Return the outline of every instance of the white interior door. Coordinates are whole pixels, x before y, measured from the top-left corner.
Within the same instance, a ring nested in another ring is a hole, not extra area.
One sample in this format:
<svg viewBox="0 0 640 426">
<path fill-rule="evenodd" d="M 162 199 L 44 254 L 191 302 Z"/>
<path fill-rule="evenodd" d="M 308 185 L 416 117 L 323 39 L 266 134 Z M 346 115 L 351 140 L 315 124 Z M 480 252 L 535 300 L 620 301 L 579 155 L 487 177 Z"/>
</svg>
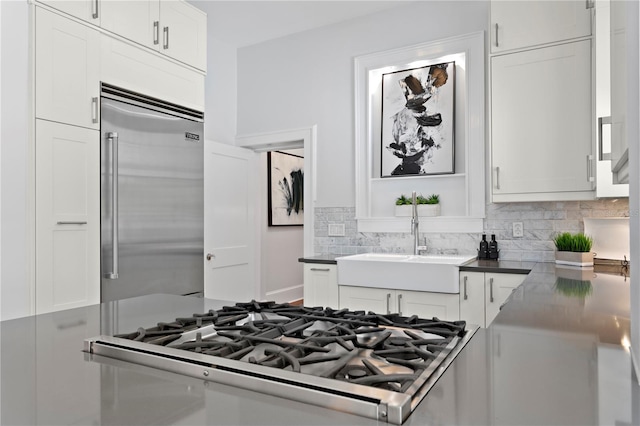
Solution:
<svg viewBox="0 0 640 426">
<path fill-rule="evenodd" d="M 205 297 L 238 302 L 260 299 L 261 290 L 258 271 L 257 252 L 257 241 L 258 225 L 255 212 L 257 205 L 258 154 L 248 149 L 207 141 L 205 147 L 205 282 L 204 291 Z"/>
</svg>

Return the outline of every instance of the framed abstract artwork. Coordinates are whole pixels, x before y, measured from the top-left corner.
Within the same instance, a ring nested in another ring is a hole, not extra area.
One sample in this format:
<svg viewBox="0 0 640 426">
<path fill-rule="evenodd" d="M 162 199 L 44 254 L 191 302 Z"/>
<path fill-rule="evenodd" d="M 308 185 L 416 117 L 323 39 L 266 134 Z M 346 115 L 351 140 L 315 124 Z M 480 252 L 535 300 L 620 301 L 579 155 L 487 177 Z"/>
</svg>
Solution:
<svg viewBox="0 0 640 426">
<path fill-rule="evenodd" d="M 277 151 L 267 152 L 268 186 L 268 226 L 302 226 L 304 222 L 304 202 L 303 198 L 304 178 L 304 157 Z"/>
<path fill-rule="evenodd" d="M 455 173 L 454 137 L 455 62 L 444 62 L 416 68 L 400 70 L 382 74 L 381 115 L 381 177 L 438 175 Z"/>
</svg>

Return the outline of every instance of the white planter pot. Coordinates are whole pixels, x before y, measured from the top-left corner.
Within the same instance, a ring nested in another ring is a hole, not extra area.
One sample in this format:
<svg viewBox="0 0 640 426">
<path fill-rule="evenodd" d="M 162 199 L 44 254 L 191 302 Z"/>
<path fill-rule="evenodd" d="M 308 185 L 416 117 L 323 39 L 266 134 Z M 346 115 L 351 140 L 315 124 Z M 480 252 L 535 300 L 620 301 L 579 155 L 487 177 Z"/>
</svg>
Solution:
<svg viewBox="0 0 640 426">
<path fill-rule="evenodd" d="M 431 217 L 440 215 L 440 204 L 421 204 L 417 206 L 418 216 L 423 217 Z M 395 205 L 395 217 L 412 217 L 412 210 L 413 206 L 409 205 Z"/>
<path fill-rule="evenodd" d="M 584 267 L 593 267 L 593 262 L 594 254 L 591 252 L 577 252 L 559 251 L 555 251 L 556 264 L 575 266 Z"/>
</svg>

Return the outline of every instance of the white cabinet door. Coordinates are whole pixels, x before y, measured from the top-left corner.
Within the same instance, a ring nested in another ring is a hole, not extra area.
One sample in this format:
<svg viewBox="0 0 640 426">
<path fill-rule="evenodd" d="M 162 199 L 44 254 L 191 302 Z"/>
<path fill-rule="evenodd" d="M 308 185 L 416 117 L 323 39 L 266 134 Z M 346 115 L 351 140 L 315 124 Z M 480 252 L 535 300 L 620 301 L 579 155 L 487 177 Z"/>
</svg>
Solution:
<svg viewBox="0 0 640 426">
<path fill-rule="evenodd" d="M 339 300 L 337 279 L 337 265 L 304 263 L 304 306 L 318 306 L 329 307 L 337 309 L 339 305 L 338 300 Z"/>
<path fill-rule="evenodd" d="M 570 199 L 593 198 L 594 180 L 593 138 L 594 120 L 594 111 L 592 102 L 591 41 L 587 40 L 510 54 L 491 57 L 491 102 L 492 176 L 493 201 L 542 201 L 546 199 L 559 199 L 547 194 L 561 193 L 559 197 L 566 197 L 568 193 L 579 194 Z"/>
<path fill-rule="evenodd" d="M 487 328 L 498 314 L 502 305 L 511 294 L 513 290 L 519 286 L 524 280 L 527 275 L 515 274 L 493 273 L 486 273 L 485 276 L 485 323 Z"/>
<path fill-rule="evenodd" d="M 456 321 L 460 319 L 459 310 L 459 294 L 451 294 L 427 292 L 407 291 L 396 291 L 396 296 L 397 308 L 392 306 L 391 311 L 408 317 L 415 315 L 421 318 L 430 319 L 436 317 L 441 320 Z"/>
<path fill-rule="evenodd" d="M 513 49 L 522 48 L 587 36 L 591 36 L 591 10 L 587 6 L 588 2 L 571 0 L 561 1 L 521 1 L 504 0 L 500 1 L 491 1 L 490 9 L 491 21 L 490 36 L 492 53 Z"/>
<path fill-rule="evenodd" d="M 135 0 L 133 1 L 101 1 L 100 5 L 101 23 L 101 27 L 112 32 L 137 43 L 157 50 L 159 48 L 161 36 L 159 18 L 159 0 Z"/>
<path fill-rule="evenodd" d="M 98 31 L 41 8 L 36 8 L 35 87 L 35 103 L 36 117 L 89 128 L 99 129 L 99 119 L 98 114 L 100 82 L 99 70 L 100 52 Z"/>
<path fill-rule="evenodd" d="M 199 111 L 204 111 L 204 88 L 205 77 L 202 73 L 185 67 L 172 61 L 167 60 L 161 56 L 117 39 L 107 34 L 101 34 L 101 75 L 102 81 L 146 95 L 157 98 Z"/>
<path fill-rule="evenodd" d="M 465 321 L 469 324 L 474 324 L 485 328 L 485 274 L 482 272 L 465 272 L 460 272 L 460 319 Z"/>
<path fill-rule="evenodd" d="M 160 5 L 160 40 L 162 52 L 173 58 L 202 70 L 206 70 L 207 22 L 207 17 L 205 13 L 184 1 L 180 0 L 161 0 Z"/>
<path fill-rule="evenodd" d="M 396 296 L 395 290 L 376 288 L 345 286 L 339 286 L 339 305 L 340 309 L 372 311 L 381 314 L 387 314 L 391 313 L 391 307 L 392 301 Z"/>
<path fill-rule="evenodd" d="M 638 39 L 633 40 L 631 36 L 633 32 L 629 26 L 633 18 L 632 10 L 636 10 L 635 18 L 637 23 L 638 16 L 637 10 L 625 1 L 610 1 L 610 36 L 611 56 L 610 60 L 611 106 L 611 167 L 614 183 L 628 183 L 629 174 L 628 145 L 628 122 L 627 117 L 628 103 L 627 94 L 631 86 L 629 80 L 635 78 L 637 86 L 638 64 Z M 629 65 L 635 60 L 634 66 Z"/>
<path fill-rule="evenodd" d="M 57 9 L 63 12 L 96 25 L 100 25 L 99 0 L 38 0 L 39 2 Z"/>
<path fill-rule="evenodd" d="M 36 235 L 36 314 L 100 303 L 100 170 L 99 135 L 98 131 L 41 120 L 36 120 L 35 148 L 36 152 Z"/>
</svg>

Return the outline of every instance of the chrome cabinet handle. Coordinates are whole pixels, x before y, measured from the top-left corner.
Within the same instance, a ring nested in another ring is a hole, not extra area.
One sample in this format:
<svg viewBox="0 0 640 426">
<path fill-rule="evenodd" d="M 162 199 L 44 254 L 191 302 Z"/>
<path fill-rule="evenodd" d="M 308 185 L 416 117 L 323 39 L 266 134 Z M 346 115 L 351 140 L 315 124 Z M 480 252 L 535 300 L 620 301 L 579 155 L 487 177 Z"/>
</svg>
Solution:
<svg viewBox="0 0 640 426">
<path fill-rule="evenodd" d="M 112 213 L 112 272 L 110 273 L 106 273 L 104 278 L 111 279 L 118 279 L 118 132 L 109 132 L 105 135 L 111 144 L 112 164 Z"/>
<path fill-rule="evenodd" d="M 99 17 L 98 8 L 98 0 L 94 0 L 96 1 L 92 2 L 92 15 L 93 19 L 97 19 Z"/>
<path fill-rule="evenodd" d="M 468 277 L 466 276 L 464 276 L 463 284 L 464 292 L 464 300 L 466 300 L 468 299 L 467 288 L 467 281 Z"/>
<path fill-rule="evenodd" d="M 210 253 L 209 252 L 206 256 L 206 260 L 208 261 L 212 261 L 210 260 L 215 259 L 215 255 Z"/>
<path fill-rule="evenodd" d="M 87 223 L 87 221 L 59 221 L 58 220 L 57 225 L 86 225 Z"/>
<path fill-rule="evenodd" d="M 158 45 L 159 43 L 159 21 L 155 21 L 153 22 L 154 34 L 154 38 L 153 43 L 154 45 Z"/>
<path fill-rule="evenodd" d="M 98 117 L 98 97 L 92 97 L 92 123 L 96 124 L 99 122 Z"/>
<path fill-rule="evenodd" d="M 387 314 L 390 314 L 390 303 L 391 295 L 389 292 L 387 295 Z"/>
<path fill-rule="evenodd" d="M 331 270 L 328 268 L 310 268 L 311 271 L 317 271 L 328 272 Z"/>
<path fill-rule="evenodd" d="M 496 189 L 500 190 L 500 167 L 496 167 Z"/>
<path fill-rule="evenodd" d="M 498 35 L 499 25 L 497 22 L 495 25 L 495 46 L 498 47 L 499 47 Z"/>
<path fill-rule="evenodd" d="M 402 294 L 398 294 L 397 298 L 398 306 L 398 313 L 401 317 L 402 315 L 402 311 L 401 306 L 402 296 L 403 298 Z"/>
<path fill-rule="evenodd" d="M 490 278 L 490 302 L 492 303 L 494 302 L 493 289 L 493 283 L 494 279 L 492 278 Z"/>
<path fill-rule="evenodd" d="M 592 172 L 592 164 L 593 156 L 589 154 L 587 156 L 586 154 L 587 174 L 587 181 L 589 182 L 593 182 L 594 180 L 594 178 Z"/>
<path fill-rule="evenodd" d="M 599 117 L 598 120 L 598 158 L 600 161 L 607 160 L 611 160 L 611 152 L 604 153 L 603 148 L 603 125 L 612 125 L 611 116 L 606 116 L 604 117 Z"/>
<path fill-rule="evenodd" d="M 169 27 L 163 27 L 163 47 L 164 49 L 168 49 L 169 47 Z"/>
</svg>

